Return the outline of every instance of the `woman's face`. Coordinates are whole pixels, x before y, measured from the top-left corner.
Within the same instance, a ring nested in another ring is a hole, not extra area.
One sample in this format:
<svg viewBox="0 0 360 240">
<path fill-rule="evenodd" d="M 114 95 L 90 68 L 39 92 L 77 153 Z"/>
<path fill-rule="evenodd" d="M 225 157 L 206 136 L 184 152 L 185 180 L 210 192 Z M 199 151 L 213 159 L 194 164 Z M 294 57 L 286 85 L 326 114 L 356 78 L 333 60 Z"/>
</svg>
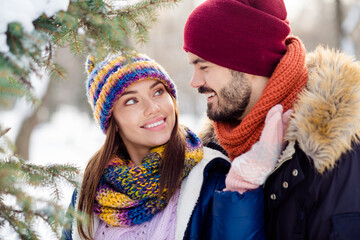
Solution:
<svg viewBox="0 0 360 240">
<path fill-rule="evenodd" d="M 155 80 L 142 80 L 134 83 L 127 87 L 115 104 L 113 111 L 113 115 L 117 124 L 119 133 L 131 158 L 135 155 L 144 155 L 153 147 L 164 144 L 169 140 L 175 124 L 175 107 L 171 96 L 166 90 L 165 86 L 159 81 Z"/>
</svg>

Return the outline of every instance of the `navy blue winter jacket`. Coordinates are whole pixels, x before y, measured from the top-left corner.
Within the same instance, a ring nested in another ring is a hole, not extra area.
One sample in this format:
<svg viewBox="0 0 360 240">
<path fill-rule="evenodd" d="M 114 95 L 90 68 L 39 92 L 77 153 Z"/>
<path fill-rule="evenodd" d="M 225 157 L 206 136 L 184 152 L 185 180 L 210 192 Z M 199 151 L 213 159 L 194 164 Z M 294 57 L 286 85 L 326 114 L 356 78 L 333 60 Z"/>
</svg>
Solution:
<svg viewBox="0 0 360 240">
<path fill-rule="evenodd" d="M 194 210 L 187 228 L 184 239 L 220 239 L 224 240 L 253 239 L 265 239 L 263 224 L 263 189 L 261 188 L 241 194 L 237 192 L 222 191 L 225 187 L 225 177 L 230 168 L 230 163 L 220 158 L 211 161 L 206 167 L 204 171 L 204 180 L 199 199 L 197 204 Z"/>
<path fill-rule="evenodd" d="M 354 59 L 336 51 L 319 47 L 313 52 L 307 54 L 308 83 L 296 102 L 294 106 L 294 113 L 287 129 L 286 138 L 289 142 L 275 170 L 267 180 L 264 187 L 265 191 L 265 216 L 267 239 L 287 240 L 292 239 L 314 239 L 318 240 L 337 239 L 356 240 L 360 239 L 360 85 L 360 62 L 353 61 Z"/>
</svg>

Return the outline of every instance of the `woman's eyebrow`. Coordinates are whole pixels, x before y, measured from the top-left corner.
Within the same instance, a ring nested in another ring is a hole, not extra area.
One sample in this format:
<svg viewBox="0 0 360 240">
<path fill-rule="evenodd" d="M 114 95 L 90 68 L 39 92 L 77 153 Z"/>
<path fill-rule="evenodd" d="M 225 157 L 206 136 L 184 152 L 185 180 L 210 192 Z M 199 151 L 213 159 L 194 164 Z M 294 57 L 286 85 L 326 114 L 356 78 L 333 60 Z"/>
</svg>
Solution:
<svg viewBox="0 0 360 240">
<path fill-rule="evenodd" d="M 125 96 L 123 95 L 135 94 L 139 92 L 136 90 L 132 90 L 130 91 L 124 91 L 121 95 L 120 97 Z M 150 85 L 149 89 L 151 89 L 155 87 L 159 84 L 163 84 L 162 83 L 158 81 L 154 83 L 155 84 Z"/>
<path fill-rule="evenodd" d="M 135 91 L 126 91 L 122 93 L 120 97 L 125 96 L 123 95 L 134 94 L 138 92 L 139 91 L 137 91 L 133 90 Z"/>
<path fill-rule="evenodd" d="M 149 87 L 151 89 L 155 87 L 159 84 L 163 84 L 159 81 L 156 82 Z"/>
</svg>

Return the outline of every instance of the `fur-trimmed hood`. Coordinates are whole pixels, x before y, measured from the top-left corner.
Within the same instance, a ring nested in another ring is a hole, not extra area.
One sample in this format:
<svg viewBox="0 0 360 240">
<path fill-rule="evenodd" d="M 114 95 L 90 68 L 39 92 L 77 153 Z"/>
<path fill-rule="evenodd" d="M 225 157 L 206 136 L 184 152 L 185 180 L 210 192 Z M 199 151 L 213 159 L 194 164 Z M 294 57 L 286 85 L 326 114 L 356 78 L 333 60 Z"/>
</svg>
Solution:
<svg viewBox="0 0 360 240">
<path fill-rule="evenodd" d="M 341 53 L 321 47 L 319 47 L 312 53 L 308 54 L 307 61 L 308 75 L 309 79 L 305 89 L 300 95 L 298 101 L 294 106 L 294 114 L 293 118 L 290 122 L 285 138 L 287 140 L 296 140 L 299 144 L 300 148 L 312 159 L 317 170 L 321 173 L 328 169 L 332 169 L 342 154 L 350 150 L 352 142 L 357 142 L 360 132 L 360 63 Z"/>
<path fill-rule="evenodd" d="M 354 59 L 341 53 L 328 49 L 319 46 L 315 51 L 307 55 L 308 83 L 300 95 L 298 100 L 294 107 L 294 113 L 286 132 L 285 139 L 288 141 L 297 141 L 300 147 L 312 160 L 316 169 L 320 173 L 333 168 L 342 154 L 350 150 L 353 142 L 358 142 L 360 134 L 360 63 L 354 61 Z M 205 127 L 201 130 L 200 135 L 205 144 L 216 139 L 213 127 L 211 123 L 207 123 Z"/>
</svg>

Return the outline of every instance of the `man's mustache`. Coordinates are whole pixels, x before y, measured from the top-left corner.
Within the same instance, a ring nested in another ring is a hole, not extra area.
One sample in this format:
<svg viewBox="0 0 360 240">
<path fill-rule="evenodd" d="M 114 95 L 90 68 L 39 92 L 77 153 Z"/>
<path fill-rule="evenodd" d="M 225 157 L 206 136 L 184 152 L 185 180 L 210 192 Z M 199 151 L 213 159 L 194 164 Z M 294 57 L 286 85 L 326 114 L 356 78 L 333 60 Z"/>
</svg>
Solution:
<svg viewBox="0 0 360 240">
<path fill-rule="evenodd" d="M 207 87 L 202 86 L 198 88 L 198 92 L 201 93 L 215 92 L 213 90 Z"/>
</svg>

